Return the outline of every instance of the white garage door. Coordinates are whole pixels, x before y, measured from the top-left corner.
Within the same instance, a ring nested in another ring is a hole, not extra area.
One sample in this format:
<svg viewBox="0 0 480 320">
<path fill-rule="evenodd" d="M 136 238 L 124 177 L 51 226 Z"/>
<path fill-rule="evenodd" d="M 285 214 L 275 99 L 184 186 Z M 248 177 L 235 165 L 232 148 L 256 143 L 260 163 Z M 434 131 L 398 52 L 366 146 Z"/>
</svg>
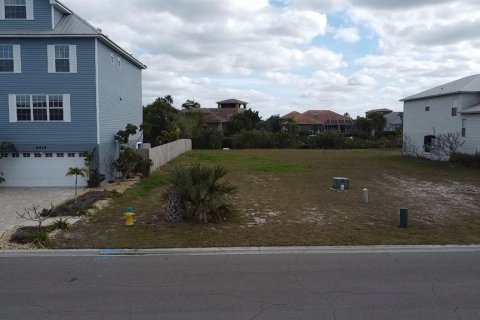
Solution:
<svg viewBox="0 0 480 320">
<path fill-rule="evenodd" d="M 61 152 L 47 153 L 21 152 L 19 153 L 12 153 L 2 154 L 0 161 L 0 171 L 4 173 L 5 182 L 0 186 L 23 187 L 73 187 L 75 183 L 75 176 L 66 176 L 69 167 L 85 167 L 83 153 L 75 152 Z M 78 176 L 78 185 L 82 186 L 86 185 L 85 179 Z"/>
</svg>

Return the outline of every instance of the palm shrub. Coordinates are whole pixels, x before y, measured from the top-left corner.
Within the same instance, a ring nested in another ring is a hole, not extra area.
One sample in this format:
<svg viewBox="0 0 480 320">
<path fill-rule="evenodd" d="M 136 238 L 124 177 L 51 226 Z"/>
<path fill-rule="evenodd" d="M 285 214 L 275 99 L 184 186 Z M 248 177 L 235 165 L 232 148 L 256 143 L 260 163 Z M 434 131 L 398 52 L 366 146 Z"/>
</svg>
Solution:
<svg viewBox="0 0 480 320">
<path fill-rule="evenodd" d="M 215 220 L 220 221 L 233 211 L 230 202 L 230 197 L 236 189 L 224 178 L 228 172 L 225 168 L 218 166 L 212 168 L 196 164 L 189 167 L 180 166 L 170 172 L 170 186 L 164 196 L 167 200 L 166 217 L 166 221 L 179 221 L 185 218 L 193 220 L 198 224 L 203 224 Z"/>
<path fill-rule="evenodd" d="M 86 172 L 85 168 L 73 167 L 69 167 L 67 172 L 66 175 L 67 176 L 75 176 L 75 203 L 77 203 L 77 190 L 78 180 L 78 176 L 84 177 L 86 176 Z"/>
</svg>

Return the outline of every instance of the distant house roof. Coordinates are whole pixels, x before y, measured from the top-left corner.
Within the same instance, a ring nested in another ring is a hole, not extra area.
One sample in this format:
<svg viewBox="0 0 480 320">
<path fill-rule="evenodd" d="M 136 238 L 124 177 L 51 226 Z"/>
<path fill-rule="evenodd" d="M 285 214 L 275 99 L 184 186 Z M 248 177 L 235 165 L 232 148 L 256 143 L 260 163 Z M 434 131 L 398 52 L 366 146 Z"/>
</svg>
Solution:
<svg viewBox="0 0 480 320">
<path fill-rule="evenodd" d="M 247 102 L 235 99 L 227 99 L 229 100 L 225 100 L 217 102 L 217 104 L 231 104 L 235 103 L 247 105 L 249 103 Z"/>
<path fill-rule="evenodd" d="M 293 119 L 296 123 L 300 125 L 311 124 L 321 124 L 320 122 L 306 114 L 300 114 Z"/>
<path fill-rule="evenodd" d="M 300 115 L 300 113 L 295 111 L 293 111 L 281 117 L 280 119 L 288 120 L 289 119 L 293 120 L 296 117 Z"/>
<path fill-rule="evenodd" d="M 403 123 L 403 112 L 392 112 L 384 116 L 388 123 L 392 125 L 402 125 Z"/>
<path fill-rule="evenodd" d="M 387 113 L 387 112 L 389 113 L 393 111 L 393 110 L 385 108 L 381 108 L 379 109 L 375 109 L 367 111 L 366 112 L 367 116 L 368 114 L 377 113 Z"/>
<path fill-rule="evenodd" d="M 433 88 L 405 98 L 399 101 L 409 101 L 433 97 L 453 94 L 465 92 L 480 92 L 480 75 L 473 75 L 471 76 L 465 77 Z"/>
<path fill-rule="evenodd" d="M 62 37 L 66 36 L 75 37 L 96 37 L 108 46 L 113 48 L 120 52 L 125 58 L 142 69 L 146 69 L 146 66 L 134 57 L 103 34 L 101 30 L 96 28 L 84 19 L 80 17 L 61 3 L 55 0 L 54 6 L 65 14 L 54 29 L 37 31 L 33 30 L 1 30 L 0 35 L 3 37 L 42 37 L 46 36 L 53 37 Z"/>
<path fill-rule="evenodd" d="M 312 125 L 325 124 L 332 121 L 354 121 L 349 117 L 344 116 L 329 110 L 310 110 L 301 114 L 295 111 L 281 117 L 281 119 L 291 119 L 298 123 L 303 125 L 308 124 Z"/>
<path fill-rule="evenodd" d="M 480 104 L 478 104 L 466 109 L 465 109 L 459 112 L 462 114 L 473 114 L 480 113 Z"/>
<path fill-rule="evenodd" d="M 232 118 L 237 112 L 235 109 L 228 109 L 208 108 L 200 108 L 196 109 L 192 109 L 188 111 L 192 112 L 197 111 L 202 113 L 203 114 L 203 118 L 206 123 L 225 123 L 230 122 Z"/>
<path fill-rule="evenodd" d="M 305 114 L 311 117 L 316 120 L 318 124 L 323 124 L 329 121 L 338 121 L 353 120 L 349 117 L 347 117 L 334 112 L 329 110 L 310 110 L 304 113 Z"/>
</svg>

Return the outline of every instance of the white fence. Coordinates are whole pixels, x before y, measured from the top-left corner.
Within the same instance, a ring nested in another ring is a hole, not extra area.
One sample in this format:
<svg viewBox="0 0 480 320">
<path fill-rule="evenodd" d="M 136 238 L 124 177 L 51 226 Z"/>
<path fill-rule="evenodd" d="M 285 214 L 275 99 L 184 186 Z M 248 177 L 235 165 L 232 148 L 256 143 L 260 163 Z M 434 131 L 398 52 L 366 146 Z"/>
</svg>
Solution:
<svg viewBox="0 0 480 320">
<path fill-rule="evenodd" d="M 145 158 L 149 158 L 152 162 L 151 170 L 153 171 L 159 168 L 180 155 L 184 153 L 192 150 L 192 141 L 189 139 L 182 139 L 176 141 L 153 148 L 149 149 L 141 149 L 137 150 L 140 155 Z"/>
</svg>

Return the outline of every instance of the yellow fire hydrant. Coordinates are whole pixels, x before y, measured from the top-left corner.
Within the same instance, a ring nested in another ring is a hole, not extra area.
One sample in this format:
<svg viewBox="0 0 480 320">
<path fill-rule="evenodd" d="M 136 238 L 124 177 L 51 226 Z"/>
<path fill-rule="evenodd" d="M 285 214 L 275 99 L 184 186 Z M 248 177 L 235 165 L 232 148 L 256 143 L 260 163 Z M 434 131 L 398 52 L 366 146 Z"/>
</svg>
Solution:
<svg viewBox="0 0 480 320">
<path fill-rule="evenodd" d="M 132 226 L 134 225 L 134 221 L 133 218 L 135 215 L 135 214 L 132 207 L 128 207 L 130 208 L 127 208 L 127 212 L 124 213 L 125 218 L 126 220 L 125 225 L 128 226 Z"/>
</svg>

